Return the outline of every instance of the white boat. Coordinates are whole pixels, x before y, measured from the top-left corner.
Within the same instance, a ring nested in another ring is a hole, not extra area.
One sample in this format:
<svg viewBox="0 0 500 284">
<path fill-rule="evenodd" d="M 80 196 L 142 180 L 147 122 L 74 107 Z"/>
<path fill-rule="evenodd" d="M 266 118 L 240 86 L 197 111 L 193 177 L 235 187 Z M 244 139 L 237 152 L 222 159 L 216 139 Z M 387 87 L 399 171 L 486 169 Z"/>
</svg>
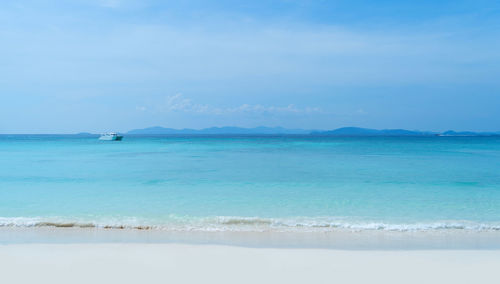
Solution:
<svg viewBox="0 0 500 284">
<path fill-rule="evenodd" d="M 119 135 L 116 133 L 105 133 L 107 134 L 102 134 L 99 138 L 99 140 L 108 141 L 121 141 L 123 137 L 124 136 Z"/>
</svg>

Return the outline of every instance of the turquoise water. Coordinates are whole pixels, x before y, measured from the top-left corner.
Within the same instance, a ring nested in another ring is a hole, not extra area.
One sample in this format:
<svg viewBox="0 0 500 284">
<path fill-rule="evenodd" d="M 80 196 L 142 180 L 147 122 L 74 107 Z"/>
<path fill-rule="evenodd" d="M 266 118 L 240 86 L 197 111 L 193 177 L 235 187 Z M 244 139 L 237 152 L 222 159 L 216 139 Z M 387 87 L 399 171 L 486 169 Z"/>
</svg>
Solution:
<svg viewBox="0 0 500 284">
<path fill-rule="evenodd" d="M 61 226 L 130 227 L 147 226 L 169 230 L 237 230 L 250 231 L 273 230 L 307 230 L 326 231 L 339 229 L 394 230 L 500 230 L 500 137 L 377 137 L 353 138 L 294 136 L 262 137 L 126 137 L 120 142 L 99 141 L 96 137 L 2 135 L 0 139 L 0 226 Z"/>
</svg>

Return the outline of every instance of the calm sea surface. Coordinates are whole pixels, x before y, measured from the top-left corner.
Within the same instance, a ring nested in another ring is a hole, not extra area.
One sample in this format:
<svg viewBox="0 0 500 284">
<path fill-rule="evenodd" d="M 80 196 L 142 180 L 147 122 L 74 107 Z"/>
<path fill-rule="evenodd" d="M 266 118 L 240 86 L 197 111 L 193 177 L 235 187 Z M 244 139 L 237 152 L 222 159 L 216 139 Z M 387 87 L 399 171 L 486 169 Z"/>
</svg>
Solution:
<svg viewBox="0 0 500 284">
<path fill-rule="evenodd" d="M 169 230 L 227 230 L 258 231 L 262 230 L 307 231 L 335 230 L 341 228 L 360 230 L 500 230 L 500 137 L 384 137 L 348 138 L 297 136 L 255 137 L 173 137 L 126 137 L 120 142 L 99 141 L 97 137 L 2 135 L 0 139 L 0 226 L 62 226 L 129 227 L 148 226 Z"/>
</svg>

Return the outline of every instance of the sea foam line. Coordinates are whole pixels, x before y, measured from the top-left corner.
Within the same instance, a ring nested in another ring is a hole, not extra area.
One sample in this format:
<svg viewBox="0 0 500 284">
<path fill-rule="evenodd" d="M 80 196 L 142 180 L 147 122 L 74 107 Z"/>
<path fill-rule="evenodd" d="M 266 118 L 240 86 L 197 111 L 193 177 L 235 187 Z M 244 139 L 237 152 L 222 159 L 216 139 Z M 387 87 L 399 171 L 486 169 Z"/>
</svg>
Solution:
<svg viewBox="0 0 500 284">
<path fill-rule="evenodd" d="M 398 231 L 402 232 L 415 231 L 454 230 L 479 231 L 500 231 L 500 223 L 481 223 L 470 221 L 445 221 L 410 223 L 367 222 L 342 220 L 333 218 L 309 218 L 305 217 L 289 218 L 234 217 L 230 216 L 204 217 L 204 218 L 171 216 L 165 220 L 155 221 L 131 217 L 123 218 L 114 218 L 94 220 L 61 218 L 53 217 L 48 218 L 40 217 L 0 217 L 0 227 L 42 227 L 75 228 L 122 229 L 155 230 L 190 231 L 245 231 L 249 232 L 272 231 L 317 231 L 324 232 L 340 230 L 361 231 L 369 230 Z"/>
</svg>

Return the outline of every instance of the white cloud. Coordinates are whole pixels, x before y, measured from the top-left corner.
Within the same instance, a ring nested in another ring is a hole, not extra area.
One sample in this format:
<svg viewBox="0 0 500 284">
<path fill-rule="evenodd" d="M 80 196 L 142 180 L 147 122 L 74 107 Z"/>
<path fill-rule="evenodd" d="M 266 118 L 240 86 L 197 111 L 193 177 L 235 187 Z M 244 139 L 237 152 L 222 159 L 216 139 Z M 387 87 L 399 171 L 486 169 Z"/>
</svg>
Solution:
<svg viewBox="0 0 500 284">
<path fill-rule="evenodd" d="M 257 105 L 244 104 L 234 108 L 228 108 L 225 110 L 229 113 L 305 113 L 322 112 L 320 108 L 316 107 L 312 107 L 300 108 L 292 104 L 285 106 L 266 106 L 257 104 Z"/>
<path fill-rule="evenodd" d="M 181 112 L 205 114 L 219 115 L 228 114 L 253 114 L 251 113 L 260 114 L 279 114 L 277 113 L 286 114 L 296 114 L 317 113 L 324 112 L 318 107 L 309 107 L 301 108 L 291 104 L 284 106 L 269 106 L 257 104 L 244 104 L 234 107 L 218 107 L 210 105 L 197 103 L 186 97 L 183 94 L 179 93 L 172 96 L 166 97 L 164 104 L 159 105 L 158 109 L 163 112 Z"/>
<path fill-rule="evenodd" d="M 363 109 L 359 109 L 354 113 L 356 114 L 361 115 L 365 115 L 368 113 Z"/>
</svg>

